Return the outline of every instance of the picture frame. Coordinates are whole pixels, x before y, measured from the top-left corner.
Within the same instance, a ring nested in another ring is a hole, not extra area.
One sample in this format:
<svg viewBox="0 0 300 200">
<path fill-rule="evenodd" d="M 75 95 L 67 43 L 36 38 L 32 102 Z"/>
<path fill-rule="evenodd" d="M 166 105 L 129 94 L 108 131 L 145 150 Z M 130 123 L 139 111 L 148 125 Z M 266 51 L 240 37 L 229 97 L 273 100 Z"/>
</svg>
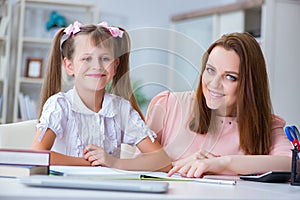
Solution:
<svg viewBox="0 0 300 200">
<path fill-rule="evenodd" d="M 27 58 L 26 63 L 25 77 L 32 78 L 42 78 L 43 66 L 43 59 L 41 58 Z"/>
</svg>

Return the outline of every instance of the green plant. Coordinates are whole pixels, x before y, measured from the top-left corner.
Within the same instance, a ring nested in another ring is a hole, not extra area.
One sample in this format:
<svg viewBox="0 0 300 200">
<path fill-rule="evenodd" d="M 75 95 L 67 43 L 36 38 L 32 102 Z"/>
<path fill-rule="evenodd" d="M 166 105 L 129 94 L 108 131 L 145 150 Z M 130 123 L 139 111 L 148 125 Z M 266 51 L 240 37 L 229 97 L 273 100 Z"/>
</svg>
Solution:
<svg viewBox="0 0 300 200">
<path fill-rule="evenodd" d="M 148 100 L 143 92 L 139 87 L 139 86 L 141 82 L 141 81 L 137 80 L 139 81 L 136 81 L 132 82 L 132 87 L 134 95 L 140 108 L 141 108 L 146 105 L 148 104 L 149 100 Z M 111 81 L 106 87 L 106 90 L 109 91 L 110 91 L 110 90 L 112 83 Z"/>
<path fill-rule="evenodd" d="M 135 97 L 139 106 L 142 107 L 146 105 L 146 103 L 147 105 L 149 100 L 146 97 L 142 90 L 139 88 L 140 84 L 141 81 L 136 81 L 134 82 L 133 82 L 132 86 L 134 94 Z"/>
</svg>

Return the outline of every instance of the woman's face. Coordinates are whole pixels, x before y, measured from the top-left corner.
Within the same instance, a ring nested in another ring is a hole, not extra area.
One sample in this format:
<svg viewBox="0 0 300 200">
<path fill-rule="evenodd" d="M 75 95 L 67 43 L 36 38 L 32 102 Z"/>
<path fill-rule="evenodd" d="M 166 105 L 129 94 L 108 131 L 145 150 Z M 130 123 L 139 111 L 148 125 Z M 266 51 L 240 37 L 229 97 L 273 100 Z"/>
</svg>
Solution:
<svg viewBox="0 0 300 200">
<path fill-rule="evenodd" d="M 217 114 L 223 116 L 235 116 L 236 114 L 237 91 L 237 87 L 239 76 L 240 61 L 239 57 L 235 51 L 231 50 L 227 50 L 219 46 L 214 47 L 209 56 L 202 78 L 202 83 L 203 91 L 206 101 L 207 106 L 211 109 L 217 111 Z"/>
</svg>

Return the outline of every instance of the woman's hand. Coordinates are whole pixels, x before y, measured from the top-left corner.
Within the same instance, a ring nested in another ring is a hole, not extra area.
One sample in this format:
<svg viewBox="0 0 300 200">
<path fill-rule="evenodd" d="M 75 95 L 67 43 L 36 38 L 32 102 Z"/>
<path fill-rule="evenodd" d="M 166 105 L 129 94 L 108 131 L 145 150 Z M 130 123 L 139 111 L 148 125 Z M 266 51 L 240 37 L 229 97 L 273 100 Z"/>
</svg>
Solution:
<svg viewBox="0 0 300 200">
<path fill-rule="evenodd" d="M 168 173 L 168 176 L 172 176 L 174 173 L 178 173 L 182 176 L 184 177 L 197 178 L 201 177 L 205 174 L 212 173 L 216 174 L 221 172 L 225 170 L 228 163 L 228 159 L 225 158 L 227 157 L 212 157 L 210 158 L 204 158 L 193 160 L 183 165 L 174 166 Z"/>
<path fill-rule="evenodd" d="M 98 146 L 90 144 L 84 150 L 84 158 L 90 162 L 92 166 L 99 166 L 113 167 L 113 165 L 115 158 L 107 153 L 106 153 L 104 149 Z"/>
<path fill-rule="evenodd" d="M 172 162 L 173 166 L 182 166 L 193 160 L 208 159 L 206 158 L 220 157 L 220 155 L 213 154 L 205 150 L 202 149 L 197 152 L 186 158 Z"/>
</svg>

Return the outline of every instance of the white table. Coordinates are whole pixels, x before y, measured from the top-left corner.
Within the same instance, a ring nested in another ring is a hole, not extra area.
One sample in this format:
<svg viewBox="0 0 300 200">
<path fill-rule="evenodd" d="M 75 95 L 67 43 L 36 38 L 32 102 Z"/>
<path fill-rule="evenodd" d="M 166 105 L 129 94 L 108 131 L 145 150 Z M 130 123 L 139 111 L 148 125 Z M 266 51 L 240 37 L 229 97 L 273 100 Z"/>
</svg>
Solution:
<svg viewBox="0 0 300 200">
<path fill-rule="evenodd" d="M 137 193 L 129 192 L 107 191 L 84 190 L 70 189 L 45 188 L 29 187 L 19 183 L 17 179 L 9 178 L 0 178 L 0 200 L 9 199 L 13 199 L 24 200 L 28 199 L 32 200 L 43 199 L 61 199 L 65 200 L 70 199 L 74 200 L 81 199 L 87 200 L 96 199 L 126 199 L 130 200 L 139 199 L 145 200 L 150 199 L 286 199 L 300 199 L 300 186 L 292 186 L 288 183 L 285 184 L 265 183 L 242 181 L 238 181 L 236 185 L 223 185 L 202 183 L 190 182 L 170 182 L 169 192 L 164 194 Z"/>
</svg>

